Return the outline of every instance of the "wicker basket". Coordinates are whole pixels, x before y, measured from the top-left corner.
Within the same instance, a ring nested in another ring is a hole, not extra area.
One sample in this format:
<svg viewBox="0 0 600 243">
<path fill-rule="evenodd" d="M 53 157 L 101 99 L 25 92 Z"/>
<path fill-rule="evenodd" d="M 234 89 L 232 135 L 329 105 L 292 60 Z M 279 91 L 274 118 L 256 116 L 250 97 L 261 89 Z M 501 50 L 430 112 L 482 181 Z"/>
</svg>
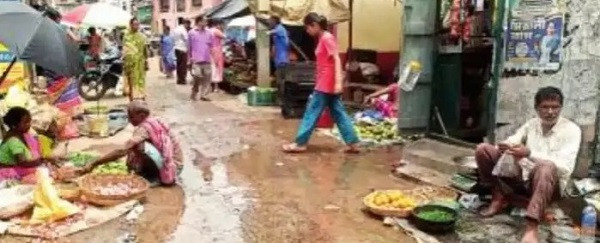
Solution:
<svg viewBox="0 0 600 243">
<path fill-rule="evenodd" d="M 81 191 L 77 185 L 78 184 L 72 183 L 68 183 L 70 184 L 57 184 L 56 187 L 58 190 L 59 196 L 63 199 L 70 201 L 73 201 L 79 199 L 81 195 Z"/>
<path fill-rule="evenodd" d="M 374 191 L 369 194 L 363 198 L 363 203 L 368 210 L 372 213 L 377 215 L 404 218 L 408 217 L 411 215 L 413 208 L 399 209 L 401 208 L 392 208 L 377 206 L 372 203 L 373 197 L 379 192 L 388 192 L 397 191 L 402 193 L 407 194 L 406 191 L 394 190 L 380 190 L 378 191 Z"/>
<path fill-rule="evenodd" d="M 143 198 L 149 187 L 149 183 L 141 177 L 134 175 L 110 175 L 99 174 L 95 175 L 88 175 L 82 178 L 78 187 L 81 189 L 81 194 L 84 196 L 85 200 L 93 204 L 101 206 L 112 206 L 130 200 Z M 129 193 L 120 195 L 101 195 L 94 189 L 116 183 L 126 183 L 130 185 L 132 189 Z"/>
</svg>

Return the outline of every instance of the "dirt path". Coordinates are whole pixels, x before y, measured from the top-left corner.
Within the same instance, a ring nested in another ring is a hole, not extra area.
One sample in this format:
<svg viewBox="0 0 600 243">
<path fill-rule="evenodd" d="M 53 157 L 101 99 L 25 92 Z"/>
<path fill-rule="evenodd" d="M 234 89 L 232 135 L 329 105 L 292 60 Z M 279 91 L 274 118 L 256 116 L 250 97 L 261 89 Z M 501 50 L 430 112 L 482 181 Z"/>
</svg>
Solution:
<svg viewBox="0 0 600 243">
<path fill-rule="evenodd" d="M 173 80 L 165 80 L 154 70 L 148 74 L 148 100 L 153 113 L 167 122 L 180 139 L 187 159 L 181 178 L 181 187 L 153 189 L 149 194 L 145 211 L 132 231 L 137 235 L 139 242 L 223 242 L 227 243 L 250 242 L 413 242 L 406 235 L 394 229 L 383 226 L 381 220 L 362 212 L 361 198 L 374 188 L 410 188 L 413 184 L 393 178 L 389 173 L 389 164 L 400 157 L 399 148 L 383 149 L 352 156 L 337 152 L 342 146 L 333 139 L 314 135 L 310 152 L 302 155 L 286 155 L 280 152 L 279 146 L 294 136 L 298 120 L 283 120 L 273 109 L 251 108 L 241 105 L 236 98 L 221 95 L 215 96 L 213 102 L 188 102 L 190 86 L 175 85 Z M 125 232 L 119 219 L 61 240 L 58 242 L 112 242 Z M 124 141 L 132 131 L 129 127 L 110 142 L 97 141 L 90 145 L 80 146 L 106 151 Z M 0 242 L 24 242 L 23 238 L 11 238 L 3 237 Z"/>
</svg>

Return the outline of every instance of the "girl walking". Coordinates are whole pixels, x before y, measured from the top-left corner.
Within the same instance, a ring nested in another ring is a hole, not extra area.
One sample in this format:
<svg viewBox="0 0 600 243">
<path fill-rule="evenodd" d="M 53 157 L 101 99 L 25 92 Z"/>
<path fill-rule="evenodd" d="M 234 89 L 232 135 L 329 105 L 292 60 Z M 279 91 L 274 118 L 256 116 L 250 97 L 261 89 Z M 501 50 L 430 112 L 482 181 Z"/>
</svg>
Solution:
<svg viewBox="0 0 600 243">
<path fill-rule="evenodd" d="M 323 110 L 328 107 L 347 146 L 344 152 L 351 153 L 355 153 L 359 152 L 357 145 L 359 139 L 356 134 L 351 119 L 347 114 L 343 103 L 341 99 L 342 87 L 343 85 L 341 63 L 335 38 L 331 33 L 327 31 L 327 19 L 315 13 L 309 13 L 304 19 L 305 28 L 308 34 L 318 39 L 318 43 L 315 51 L 316 59 L 316 79 L 315 90 L 310 98 L 298 131 L 295 142 L 283 146 L 283 152 L 293 153 L 304 152 L 307 148 L 306 146 Z"/>
</svg>

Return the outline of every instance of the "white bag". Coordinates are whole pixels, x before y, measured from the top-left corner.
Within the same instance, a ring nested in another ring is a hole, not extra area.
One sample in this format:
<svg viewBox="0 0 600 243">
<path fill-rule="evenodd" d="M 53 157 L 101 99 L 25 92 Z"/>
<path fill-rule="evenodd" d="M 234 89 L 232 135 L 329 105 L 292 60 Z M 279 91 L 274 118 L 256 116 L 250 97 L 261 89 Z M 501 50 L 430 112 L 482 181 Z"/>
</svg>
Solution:
<svg viewBox="0 0 600 243">
<path fill-rule="evenodd" d="M 493 169 L 492 174 L 499 177 L 503 177 L 514 178 L 520 176 L 519 172 L 520 170 L 518 167 L 514 158 L 514 156 L 506 154 L 503 154 L 498 161 Z"/>
</svg>

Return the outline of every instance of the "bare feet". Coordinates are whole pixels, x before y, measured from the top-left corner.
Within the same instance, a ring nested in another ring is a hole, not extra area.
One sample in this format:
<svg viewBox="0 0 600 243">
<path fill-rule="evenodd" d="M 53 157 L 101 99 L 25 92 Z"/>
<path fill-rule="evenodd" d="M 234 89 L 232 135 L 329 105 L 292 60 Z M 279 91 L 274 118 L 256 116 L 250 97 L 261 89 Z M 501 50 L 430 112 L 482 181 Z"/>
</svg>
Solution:
<svg viewBox="0 0 600 243">
<path fill-rule="evenodd" d="M 526 230 L 523 237 L 521 242 L 524 243 L 537 243 L 539 242 L 538 233 L 538 224 L 536 221 L 528 219 L 527 222 L 526 226 Z"/>
<path fill-rule="evenodd" d="M 306 146 L 302 146 L 295 143 L 290 143 L 292 144 L 287 144 L 282 146 L 282 150 L 287 153 L 301 153 L 306 151 L 307 149 L 307 147 Z"/>
<path fill-rule="evenodd" d="M 504 197 L 500 191 L 494 189 L 492 197 L 492 201 L 489 207 L 481 212 L 482 217 L 491 217 L 497 214 L 501 211 L 508 205 Z"/>
</svg>

